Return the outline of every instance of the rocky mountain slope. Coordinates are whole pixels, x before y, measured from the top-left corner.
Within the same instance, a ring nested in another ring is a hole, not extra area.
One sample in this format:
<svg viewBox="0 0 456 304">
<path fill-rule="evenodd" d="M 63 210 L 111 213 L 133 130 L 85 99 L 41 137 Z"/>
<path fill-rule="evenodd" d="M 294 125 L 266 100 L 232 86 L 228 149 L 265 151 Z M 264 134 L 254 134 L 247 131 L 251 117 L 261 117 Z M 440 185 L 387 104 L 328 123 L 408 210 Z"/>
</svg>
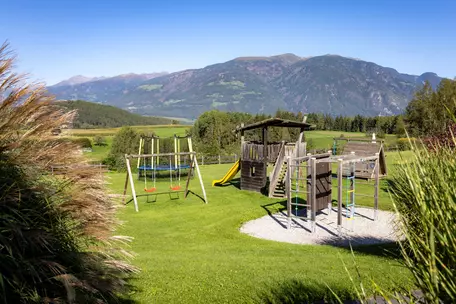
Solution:
<svg viewBox="0 0 456 304">
<path fill-rule="evenodd" d="M 279 108 L 293 111 L 320 112 L 338 115 L 389 115 L 399 113 L 404 109 L 416 89 L 426 81 L 430 81 L 435 87 L 442 79 L 432 72 L 419 75 L 400 74 L 397 70 L 361 60 L 333 55 L 302 58 L 290 53 L 271 57 L 240 57 L 227 62 L 211 65 L 201 69 L 187 70 L 164 75 L 152 76 L 132 74 L 69 85 L 50 86 L 49 91 L 61 99 L 80 99 L 110 104 L 139 114 L 194 118 L 206 110 L 215 109 L 230 111 L 242 111 L 252 113 L 273 113 Z"/>
</svg>

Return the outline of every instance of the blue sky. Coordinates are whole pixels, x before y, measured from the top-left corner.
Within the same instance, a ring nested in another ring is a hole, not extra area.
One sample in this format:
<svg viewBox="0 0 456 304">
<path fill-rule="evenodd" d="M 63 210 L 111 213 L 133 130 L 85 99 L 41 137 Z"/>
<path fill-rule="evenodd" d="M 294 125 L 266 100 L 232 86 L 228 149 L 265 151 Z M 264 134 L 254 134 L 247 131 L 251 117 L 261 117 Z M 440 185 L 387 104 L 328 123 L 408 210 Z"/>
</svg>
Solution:
<svg viewBox="0 0 456 304">
<path fill-rule="evenodd" d="M 431 71 L 445 77 L 456 77 L 456 0 L 415 1 L 402 0 L 374 0 L 266 1 L 198 1 L 80 0 L 60 1 L 42 0 L 0 0 L 4 9 L 0 21 L 0 39 L 9 41 L 18 56 L 18 70 L 32 74 L 32 78 L 52 84 L 75 75 L 96 76 L 111 76 L 130 72 L 139 73 L 178 70 L 203 67 L 210 64 L 227 61 L 238 56 L 266 56 L 284 53 L 293 53 L 300 56 L 311 56 L 333 54 L 358 58 L 394 68 L 403 73 L 418 74 Z"/>
</svg>

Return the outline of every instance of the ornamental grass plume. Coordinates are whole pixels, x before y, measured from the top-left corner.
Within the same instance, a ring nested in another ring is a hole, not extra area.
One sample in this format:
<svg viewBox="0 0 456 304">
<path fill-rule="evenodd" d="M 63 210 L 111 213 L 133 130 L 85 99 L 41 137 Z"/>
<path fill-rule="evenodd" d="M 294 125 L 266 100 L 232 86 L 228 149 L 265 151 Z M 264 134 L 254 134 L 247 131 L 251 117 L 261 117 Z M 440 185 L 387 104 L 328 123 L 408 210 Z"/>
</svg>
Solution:
<svg viewBox="0 0 456 304">
<path fill-rule="evenodd" d="M 127 237 L 113 236 L 117 223 L 115 216 L 116 209 L 105 188 L 102 176 L 97 169 L 89 166 L 79 147 L 70 141 L 62 141 L 52 131 L 72 122 L 75 112 L 62 112 L 52 97 L 47 94 L 43 85 L 26 83 L 24 76 L 12 72 L 15 57 L 5 42 L 0 48 L 0 303 L 110 303 L 116 301 L 122 293 L 128 290 L 127 278 L 129 273 L 137 270 L 126 262 L 130 254 L 122 249 Z M 62 167 L 58 175 L 51 174 L 50 165 Z"/>
<path fill-rule="evenodd" d="M 396 209 L 400 216 L 401 230 L 405 237 L 405 241 L 400 243 L 405 264 L 413 274 L 416 286 L 422 291 L 427 303 L 456 303 L 456 164 L 454 150 L 456 143 L 453 135 L 447 140 L 439 140 L 427 144 L 432 149 L 425 149 L 414 147 L 412 156 L 403 160 L 389 180 L 389 186 Z"/>
</svg>

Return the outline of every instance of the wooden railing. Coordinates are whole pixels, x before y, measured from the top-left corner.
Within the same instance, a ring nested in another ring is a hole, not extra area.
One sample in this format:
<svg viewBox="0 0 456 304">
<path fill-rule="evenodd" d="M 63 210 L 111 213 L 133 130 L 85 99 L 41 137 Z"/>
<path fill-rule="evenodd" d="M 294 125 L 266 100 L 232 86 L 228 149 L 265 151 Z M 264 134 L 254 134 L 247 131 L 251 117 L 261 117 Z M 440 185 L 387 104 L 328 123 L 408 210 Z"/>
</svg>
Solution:
<svg viewBox="0 0 456 304">
<path fill-rule="evenodd" d="M 285 159 L 287 147 L 284 142 L 282 142 L 280 151 L 277 158 L 274 168 L 270 176 L 269 192 L 269 196 L 271 197 L 278 182 L 281 170 L 283 166 Z"/>
</svg>

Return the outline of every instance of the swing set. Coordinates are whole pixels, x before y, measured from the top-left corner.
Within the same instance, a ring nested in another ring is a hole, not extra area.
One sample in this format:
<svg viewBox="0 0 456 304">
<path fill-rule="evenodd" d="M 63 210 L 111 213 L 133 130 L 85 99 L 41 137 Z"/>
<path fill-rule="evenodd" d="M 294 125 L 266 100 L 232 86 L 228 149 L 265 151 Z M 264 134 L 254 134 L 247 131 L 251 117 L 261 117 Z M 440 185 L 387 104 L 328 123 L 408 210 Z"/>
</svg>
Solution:
<svg viewBox="0 0 456 304">
<path fill-rule="evenodd" d="M 190 193 L 189 186 L 191 177 L 194 170 L 197 173 L 199 180 L 205 203 L 207 204 L 207 198 L 202 178 L 196 156 L 196 152 L 190 151 L 191 152 L 168 153 L 143 154 L 131 155 L 125 155 L 127 170 L 127 174 L 125 182 L 123 195 L 125 203 L 125 198 L 129 180 L 131 189 L 136 212 L 139 212 L 137 197 L 142 196 L 147 196 L 152 195 L 156 197 L 161 194 L 167 194 L 171 197 L 173 193 L 184 193 L 184 198 L 187 198 L 189 191 Z M 147 176 L 145 173 L 144 190 L 147 194 L 141 195 L 136 194 L 135 186 L 132 172 L 130 159 L 138 158 L 138 164 L 141 159 L 151 158 L 153 160 L 151 166 L 156 165 L 160 157 L 169 157 L 170 160 L 168 169 L 170 173 L 170 184 L 169 188 L 163 191 L 158 191 L 158 188 L 156 184 L 156 169 L 152 170 L 153 174 L 153 186 L 148 189 L 147 182 Z M 173 170 L 173 168 L 171 160 L 173 156 L 189 156 L 190 158 L 189 172 L 187 178 L 184 191 L 181 186 L 180 170 Z M 179 175 L 177 178 L 173 180 L 173 172 Z"/>
<path fill-rule="evenodd" d="M 169 171 L 170 186 L 169 188 L 174 191 L 181 190 L 181 175 L 182 169 L 189 169 L 190 167 L 189 165 L 185 165 L 184 164 L 185 168 L 180 167 L 178 168 L 173 167 L 172 162 L 172 157 L 170 154 L 169 159 L 169 166 L 165 165 L 160 166 L 155 162 L 160 158 L 156 157 L 151 157 L 151 162 L 150 169 L 152 172 L 153 187 L 148 187 L 147 181 L 148 179 L 146 171 L 144 171 L 144 191 L 150 193 L 154 193 L 157 189 L 156 185 L 157 175 L 157 171 Z M 148 167 L 146 163 L 147 163 L 146 157 L 142 157 L 144 160 L 144 166 L 139 167 L 141 168 Z M 138 179 L 140 179 L 141 175 L 139 172 L 140 169 L 138 167 Z M 176 176 L 173 181 L 173 173 Z M 178 181 L 176 185 L 175 181 Z"/>
</svg>

